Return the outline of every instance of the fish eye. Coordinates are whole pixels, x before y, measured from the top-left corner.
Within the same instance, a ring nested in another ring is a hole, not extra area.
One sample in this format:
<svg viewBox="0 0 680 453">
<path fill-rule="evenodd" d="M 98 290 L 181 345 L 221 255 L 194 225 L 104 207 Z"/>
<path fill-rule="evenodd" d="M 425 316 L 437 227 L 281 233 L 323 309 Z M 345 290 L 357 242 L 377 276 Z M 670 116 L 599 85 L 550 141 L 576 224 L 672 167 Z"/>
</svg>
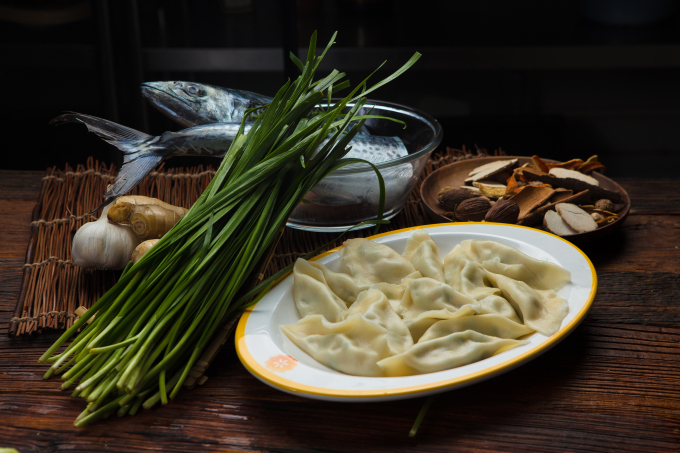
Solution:
<svg viewBox="0 0 680 453">
<path fill-rule="evenodd" d="M 206 94 L 205 90 L 199 88 L 193 85 L 187 85 L 185 89 L 185 91 L 189 94 L 193 96 L 201 97 L 206 95 Z"/>
</svg>

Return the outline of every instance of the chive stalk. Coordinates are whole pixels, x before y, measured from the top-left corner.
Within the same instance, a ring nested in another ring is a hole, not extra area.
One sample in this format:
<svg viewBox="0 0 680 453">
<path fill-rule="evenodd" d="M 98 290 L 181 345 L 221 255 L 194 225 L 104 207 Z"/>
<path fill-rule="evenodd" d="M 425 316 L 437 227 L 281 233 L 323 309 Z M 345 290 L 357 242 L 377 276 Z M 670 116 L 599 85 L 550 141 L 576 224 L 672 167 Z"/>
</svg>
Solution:
<svg viewBox="0 0 680 453">
<path fill-rule="evenodd" d="M 302 73 L 295 81 L 284 84 L 269 104 L 247 112 L 239 130 L 212 181 L 187 214 L 146 254 L 135 264 L 127 267 L 118 282 L 45 352 L 39 362 L 53 364 L 44 377 L 62 373 L 65 389 L 81 379 L 73 394 L 89 401 L 88 407 L 75 421 L 75 426 L 82 426 L 115 413 L 121 416 L 173 400 L 217 330 L 247 305 L 257 293 L 257 301 L 287 269 L 282 270 L 248 292 L 243 288 L 261 258 L 272 246 L 292 211 L 320 180 L 343 166 L 368 162 L 343 158 L 350 148 L 350 141 L 368 119 L 383 117 L 356 114 L 366 103 L 366 95 L 405 72 L 421 55 L 417 53 L 395 73 L 371 88 L 365 79 L 342 100 L 332 103 L 331 96 L 350 86 L 337 69 L 318 81 L 313 81 L 318 65 L 333 43 L 335 34 L 319 58 L 315 56 L 316 36 L 314 32 L 305 62 L 292 58 Z M 380 201 L 376 229 L 383 223 L 384 182 L 376 167 L 369 163 L 379 178 Z M 248 133 L 244 134 L 245 122 L 250 116 L 255 119 Z M 76 333 L 75 339 L 62 353 L 56 352 Z M 84 323 L 95 315 L 90 325 Z"/>
</svg>

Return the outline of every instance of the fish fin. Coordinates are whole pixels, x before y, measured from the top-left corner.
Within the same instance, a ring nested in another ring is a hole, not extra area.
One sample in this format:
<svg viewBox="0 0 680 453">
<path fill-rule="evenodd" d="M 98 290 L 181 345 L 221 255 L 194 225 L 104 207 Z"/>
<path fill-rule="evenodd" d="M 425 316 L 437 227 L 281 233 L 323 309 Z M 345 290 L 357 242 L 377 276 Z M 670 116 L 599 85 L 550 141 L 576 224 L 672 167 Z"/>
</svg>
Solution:
<svg viewBox="0 0 680 453">
<path fill-rule="evenodd" d="M 92 215 L 98 211 L 104 208 L 108 205 L 116 200 L 116 197 L 111 197 L 107 199 L 103 202 L 103 203 L 91 211 L 92 212 L 87 213 L 87 215 Z"/>
<path fill-rule="evenodd" d="M 155 153 L 144 153 L 129 159 L 128 155 L 125 156 L 125 160 L 116 178 L 103 196 L 106 198 L 121 196 L 133 188 L 150 172 L 163 160 L 163 156 Z"/>
<path fill-rule="evenodd" d="M 124 141 L 141 143 L 154 137 L 147 134 L 119 124 L 100 118 L 90 115 L 70 112 L 50 120 L 50 124 L 55 125 L 61 124 L 67 122 L 82 123 L 86 125 L 89 131 L 108 141 Z M 131 151 L 121 150 L 125 153 Z"/>
<path fill-rule="evenodd" d="M 117 197 L 122 195 L 134 188 L 151 170 L 163 160 L 164 156 L 148 148 L 153 146 L 158 138 L 116 123 L 89 115 L 81 114 L 72 112 L 53 119 L 49 124 L 60 124 L 66 122 L 84 123 L 89 131 L 94 133 L 124 153 L 124 162 L 116 178 L 103 196 L 108 200 L 98 207 L 95 211 L 110 203 L 112 197 Z"/>
</svg>

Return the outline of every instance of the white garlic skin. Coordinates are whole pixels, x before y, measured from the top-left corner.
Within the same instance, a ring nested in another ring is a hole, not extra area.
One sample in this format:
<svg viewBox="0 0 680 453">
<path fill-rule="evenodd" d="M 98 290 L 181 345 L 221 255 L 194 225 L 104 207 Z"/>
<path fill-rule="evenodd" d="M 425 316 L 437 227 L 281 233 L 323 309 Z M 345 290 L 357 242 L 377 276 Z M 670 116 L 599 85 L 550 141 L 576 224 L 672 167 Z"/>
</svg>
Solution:
<svg viewBox="0 0 680 453">
<path fill-rule="evenodd" d="M 103 210 L 99 219 L 93 222 L 86 223 L 79 228 L 73 238 L 72 245 L 72 259 L 75 264 L 84 268 L 115 270 L 123 269 L 131 259 L 132 253 L 140 241 L 129 226 L 114 224 L 108 221 L 107 216 L 110 205 Z"/>
</svg>

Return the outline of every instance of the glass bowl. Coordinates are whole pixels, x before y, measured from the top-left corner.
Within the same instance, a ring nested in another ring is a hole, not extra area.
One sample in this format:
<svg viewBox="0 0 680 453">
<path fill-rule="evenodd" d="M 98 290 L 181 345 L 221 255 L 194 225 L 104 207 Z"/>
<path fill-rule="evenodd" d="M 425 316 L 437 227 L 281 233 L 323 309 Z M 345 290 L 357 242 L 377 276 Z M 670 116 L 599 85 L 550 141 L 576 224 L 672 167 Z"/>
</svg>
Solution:
<svg viewBox="0 0 680 453">
<path fill-rule="evenodd" d="M 384 219 L 390 219 L 400 212 L 411 193 L 431 153 L 440 144 L 443 134 L 442 129 L 438 122 L 429 115 L 419 110 L 393 103 L 369 100 L 358 114 L 365 114 L 372 108 L 372 114 L 393 118 L 403 121 L 406 125 L 383 119 L 368 119 L 365 124 L 371 135 L 400 137 L 408 152 L 408 156 L 376 164 L 385 182 L 385 196 Z M 336 171 L 324 179 L 309 192 L 305 198 L 310 203 L 302 203 L 294 209 L 288 221 L 287 226 L 298 229 L 317 232 L 341 232 L 360 222 L 377 218 L 379 195 L 379 186 L 377 176 L 372 168 L 365 164 L 355 164 Z"/>
</svg>

